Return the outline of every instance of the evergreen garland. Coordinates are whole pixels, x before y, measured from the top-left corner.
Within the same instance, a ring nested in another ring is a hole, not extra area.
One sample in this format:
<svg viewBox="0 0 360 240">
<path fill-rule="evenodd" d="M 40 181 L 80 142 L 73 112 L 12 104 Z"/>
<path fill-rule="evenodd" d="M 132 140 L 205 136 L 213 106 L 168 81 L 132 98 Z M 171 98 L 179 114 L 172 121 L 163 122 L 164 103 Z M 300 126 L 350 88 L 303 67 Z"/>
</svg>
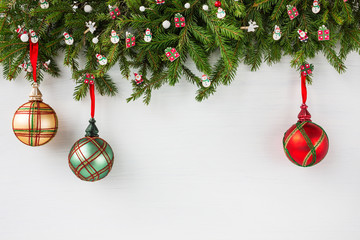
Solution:
<svg viewBox="0 0 360 240">
<path fill-rule="evenodd" d="M 198 87 L 196 99 L 200 101 L 214 94 L 218 85 L 229 85 L 235 78 L 237 69 L 240 63 L 246 64 L 254 71 L 260 68 L 263 61 L 270 65 L 280 61 L 282 56 L 288 55 L 292 57 L 291 66 L 298 69 L 321 52 L 333 67 L 340 73 L 346 70 L 344 63 L 348 54 L 353 51 L 360 52 L 360 37 L 359 22 L 360 16 L 358 0 L 319 0 L 321 11 L 316 14 L 312 12 L 313 0 L 261 0 L 251 1 L 221 0 L 221 6 L 226 12 L 226 17 L 220 20 L 216 15 L 217 9 L 212 0 L 166 0 L 164 4 L 156 4 L 156 0 L 141 0 L 105 1 L 85 0 L 77 1 L 49 0 L 50 7 L 46 9 L 40 8 L 40 2 L 36 0 L 0 0 L 0 61 L 3 67 L 3 75 L 9 80 L 16 79 L 22 70 L 18 66 L 29 61 L 29 43 L 21 41 L 16 30 L 21 25 L 27 31 L 33 29 L 40 38 L 39 47 L 38 81 L 42 81 L 45 72 L 56 77 L 60 76 L 59 68 L 54 59 L 58 56 L 64 56 L 64 65 L 72 69 L 72 77 L 76 83 L 74 98 L 79 100 L 86 96 L 88 89 L 81 78 L 86 72 L 96 76 L 96 90 L 102 95 L 117 95 L 116 81 L 109 76 L 108 71 L 115 65 L 119 66 L 121 74 L 124 78 L 132 80 L 133 92 L 128 101 L 135 100 L 142 97 L 146 105 L 150 102 L 152 91 L 166 84 L 175 86 L 181 79 L 185 79 Z M 330 41 L 318 41 L 318 29 L 324 25 L 330 32 Z M 170 47 L 175 48 L 181 57 L 171 62 L 165 54 L 165 50 Z M 136 37 L 136 46 L 127 48 L 125 42 L 127 31 Z M 185 17 L 185 27 L 175 27 L 174 19 L 178 13 Z M 288 14 L 288 5 L 297 7 L 298 15 L 292 21 Z M 74 39 L 74 45 L 65 45 L 63 33 L 68 32 Z M 202 74 L 208 75 L 211 81 L 210 87 L 203 87 L 200 78 Z M 281 28 L 281 37 L 277 42 L 272 38 L 275 25 Z M 97 53 L 106 56 L 109 62 L 105 65 L 100 65 L 96 57 Z M 112 19 L 109 6 L 119 7 L 120 15 Z M 96 30 L 92 35 L 84 24 L 90 21 L 95 22 Z M 308 42 L 302 42 L 299 38 L 298 29 L 308 33 Z M 246 31 L 250 21 L 255 21 L 258 26 L 254 33 Z M 116 45 L 109 40 L 114 29 L 118 35 L 120 40 Z M 152 42 L 143 40 L 147 27 L 152 31 Z M 140 84 L 134 81 L 134 74 L 133 70 L 141 75 L 144 81 Z M 214 66 L 209 63 L 210 56 L 219 56 Z M 172 24 L 167 30 L 162 23 L 167 20 Z M 84 11 L 85 4 L 93 8 L 90 13 Z M 197 72 L 192 71 L 188 64 L 195 64 Z M 32 82 L 32 74 L 26 73 L 26 78 Z M 96 45 L 92 39 L 99 35 L 99 41 Z M 52 61 L 48 69 L 44 64 L 48 60 Z M 203 5 L 208 5 L 208 10 L 204 10 Z M 185 7 L 186 2 L 190 4 L 189 8 Z"/>
</svg>

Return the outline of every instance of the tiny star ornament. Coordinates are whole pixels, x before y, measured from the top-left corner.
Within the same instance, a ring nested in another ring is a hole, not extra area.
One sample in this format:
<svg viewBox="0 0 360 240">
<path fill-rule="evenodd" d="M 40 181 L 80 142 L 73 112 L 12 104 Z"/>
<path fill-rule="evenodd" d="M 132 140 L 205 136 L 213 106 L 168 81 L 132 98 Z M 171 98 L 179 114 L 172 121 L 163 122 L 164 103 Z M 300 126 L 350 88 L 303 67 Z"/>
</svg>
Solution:
<svg viewBox="0 0 360 240">
<path fill-rule="evenodd" d="M 125 40 L 126 44 L 126 48 L 130 48 L 136 45 L 136 40 L 135 36 L 131 33 L 130 32 L 126 32 L 126 38 Z"/>
<path fill-rule="evenodd" d="M 99 64 L 103 66 L 107 64 L 108 62 L 108 61 L 106 57 L 101 55 L 102 54 L 96 54 L 97 62 L 98 60 Z"/>
<path fill-rule="evenodd" d="M 112 30 L 111 34 L 110 39 L 113 44 L 117 44 L 120 40 L 119 36 L 118 35 L 115 30 Z"/>
<path fill-rule="evenodd" d="M 255 32 L 256 28 L 260 27 L 256 24 L 256 22 L 252 20 L 249 21 L 249 26 L 247 30 L 249 32 Z"/>
<path fill-rule="evenodd" d="M 40 7 L 43 9 L 48 9 L 49 7 L 49 2 L 45 0 L 40 0 Z"/>
<path fill-rule="evenodd" d="M 308 37 L 307 32 L 303 31 L 300 29 L 298 31 L 300 41 L 303 42 L 307 42 L 308 41 Z"/>
<path fill-rule="evenodd" d="M 31 29 L 29 31 L 30 35 L 30 39 L 32 43 L 36 44 L 39 40 L 39 38 L 36 33 L 36 32 Z"/>
<path fill-rule="evenodd" d="M 18 35 L 18 36 L 22 42 L 28 42 L 29 40 L 29 36 L 27 32 L 24 28 L 25 27 L 23 27 L 19 25 L 17 29 L 16 30 L 16 31 Z"/>
<path fill-rule="evenodd" d="M 277 25 L 275 25 L 273 34 L 273 38 L 276 42 L 277 41 L 281 39 L 281 35 L 282 33 L 279 26 Z"/>
<path fill-rule="evenodd" d="M 320 6 L 319 1 L 318 0 L 314 0 L 312 8 L 312 12 L 315 14 L 319 13 L 321 9 Z"/>
<path fill-rule="evenodd" d="M 226 14 L 225 10 L 220 7 L 219 7 L 217 11 L 217 18 L 221 19 L 225 18 Z"/>
<path fill-rule="evenodd" d="M 43 65 L 47 71 L 48 70 L 50 69 L 49 66 L 51 62 L 51 60 L 49 60 L 45 62 L 44 61 Z"/>
<path fill-rule="evenodd" d="M 90 22 L 86 22 L 85 24 L 88 29 L 88 31 L 90 31 L 93 35 L 96 30 L 98 28 L 94 25 L 96 25 L 96 22 L 88 21 Z"/>
<path fill-rule="evenodd" d="M 142 84 L 144 80 L 143 81 L 142 75 L 135 73 L 134 72 L 135 78 L 135 83 L 138 85 Z"/>
<path fill-rule="evenodd" d="M 159 5 L 161 5 L 165 3 L 165 0 L 156 0 L 156 4 Z"/>
<path fill-rule="evenodd" d="M 29 73 L 33 72 L 33 69 L 30 63 L 24 62 L 23 64 L 19 65 L 19 68 L 23 69 L 24 71 Z"/>
<path fill-rule="evenodd" d="M 73 45 L 74 41 L 73 37 L 68 33 L 66 32 L 63 33 L 65 43 L 70 46 Z"/>
<path fill-rule="evenodd" d="M 207 88 L 210 87 L 211 83 L 211 82 L 208 76 L 204 74 L 201 79 L 201 80 L 203 87 Z"/>
<path fill-rule="evenodd" d="M 144 41 L 147 42 L 151 42 L 152 40 L 152 34 L 150 29 L 148 28 L 147 28 L 144 35 Z"/>
<path fill-rule="evenodd" d="M 172 63 L 174 61 L 181 56 L 180 55 L 176 50 L 177 49 L 169 47 L 165 49 L 165 53 L 168 58 Z"/>
<path fill-rule="evenodd" d="M 118 7 L 114 6 L 114 7 L 110 5 L 108 6 L 109 8 L 110 14 L 112 18 L 112 19 L 116 19 L 117 17 L 121 15 L 121 13 Z"/>
<path fill-rule="evenodd" d="M 292 20 L 298 16 L 299 14 L 297 9 L 296 6 L 288 5 L 287 6 L 287 12 L 289 16 L 290 19 Z"/>
<path fill-rule="evenodd" d="M 325 25 L 323 25 L 319 28 L 318 33 L 318 40 L 321 41 L 325 41 L 330 40 L 330 32 Z"/>
<path fill-rule="evenodd" d="M 179 13 L 176 14 L 174 19 L 176 28 L 178 28 L 185 27 L 186 23 L 185 22 L 185 17 Z"/>
</svg>

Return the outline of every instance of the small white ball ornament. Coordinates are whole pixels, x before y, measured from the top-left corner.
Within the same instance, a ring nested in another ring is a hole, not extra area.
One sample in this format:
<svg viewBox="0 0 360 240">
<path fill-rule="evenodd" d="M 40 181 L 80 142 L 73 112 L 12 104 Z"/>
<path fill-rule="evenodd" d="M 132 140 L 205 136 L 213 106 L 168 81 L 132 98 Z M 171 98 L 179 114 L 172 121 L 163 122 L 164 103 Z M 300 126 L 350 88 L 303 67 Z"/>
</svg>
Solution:
<svg viewBox="0 0 360 240">
<path fill-rule="evenodd" d="M 145 12 L 146 8 L 144 6 L 140 6 L 139 10 L 142 12 Z"/>
<path fill-rule="evenodd" d="M 168 29 L 171 25 L 170 21 L 166 20 L 162 23 L 162 24 L 165 29 Z"/>
<path fill-rule="evenodd" d="M 92 12 L 93 8 L 89 5 L 88 4 L 84 6 L 84 10 L 87 14 L 88 13 Z"/>
<path fill-rule="evenodd" d="M 29 37 L 28 34 L 22 34 L 20 37 L 21 41 L 24 42 L 28 42 L 29 41 Z"/>
<path fill-rule="evenodd" d="M 183 6 L 187 9 L 189 9 L 191 7 L 190 3 L 187 3 Z"/>
<path fill-rule="evenodd" d="M 92 40 L 93 43 L 96 44 L 99 42 L 99 41 L 98 37 L 94 37 Z"/>
<path fill-rule="evenodd" d="M 208 11 L 209 10 L 209 6 L 207 5 L 203 5 L 203 7 L 202 7 L 204 11 Z"/>
</svg>

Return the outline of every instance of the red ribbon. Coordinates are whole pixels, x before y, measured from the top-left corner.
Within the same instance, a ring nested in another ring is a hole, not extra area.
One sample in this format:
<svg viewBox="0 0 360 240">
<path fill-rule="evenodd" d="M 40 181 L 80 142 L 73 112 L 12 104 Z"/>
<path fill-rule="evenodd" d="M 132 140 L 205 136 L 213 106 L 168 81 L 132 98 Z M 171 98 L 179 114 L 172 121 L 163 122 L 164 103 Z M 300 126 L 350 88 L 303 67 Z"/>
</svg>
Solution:
<svg viewBox="0 0 360 240">
<path fill-rule="evenodd" d="M 95 98 L 94 87 L 94 83 L 91 84 L 90 82 L 90 90 L 91 106 L 91 117 L 94 118 L 95 112 Z"/>
<path fill-rule="evenodd" d="M 305 77 L 302 73 L 301 78 L 301 86 L 302 98 L 303 104 L 306 104 L 307 99 L 307 95 L 306 80 L 306 75 Z"/>
<path fill-rule="evenodd" d="M 33 68 L 33 77 L 35 84 L 37 81 L 37 65 L 38 55 L 38 51 L 39 45 L 38 47 L 38 42 L 36 43 L 35 44 L 30 41 L 30 61 Z"/>
</svg>

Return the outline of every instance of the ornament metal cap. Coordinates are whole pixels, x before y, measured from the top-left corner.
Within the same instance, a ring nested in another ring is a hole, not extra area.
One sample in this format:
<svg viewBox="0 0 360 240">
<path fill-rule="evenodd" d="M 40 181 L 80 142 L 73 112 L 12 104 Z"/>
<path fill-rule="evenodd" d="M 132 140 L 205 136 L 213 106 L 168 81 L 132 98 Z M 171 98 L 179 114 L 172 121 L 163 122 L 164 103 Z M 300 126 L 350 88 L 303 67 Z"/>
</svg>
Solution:
<svg viewBox="0 0 360 240">
<path fill-rule="evenodd" d="M 99 137 L 98 132 L 99 134 L 99 131 L 96 125 L 95 124 L 96 120 L 93 118 L 92 117 L 89 121 L 90 124 L 88 126 L 85 131 L 86 133 L 85 137 Z"/>
<path fill-rule="evenodd" d="M 32 88 L 33 86 L 33 88 L 29 96 L 29 101 L 37 101 L 41 102 L 43 101 L 42 96 L 42 94 L 38 87 L 40 86 L 36 83 L 33 83 Z"/>
<path fill-rule="evenodd" d="M 310 121 L 311 121 L 311 115 L 307 109 L 309 107 L 305 104 L 302 104 L 301 106 L 301 110 L 299 114 L 298 113 L 299 122 Z"/>
</svg>

